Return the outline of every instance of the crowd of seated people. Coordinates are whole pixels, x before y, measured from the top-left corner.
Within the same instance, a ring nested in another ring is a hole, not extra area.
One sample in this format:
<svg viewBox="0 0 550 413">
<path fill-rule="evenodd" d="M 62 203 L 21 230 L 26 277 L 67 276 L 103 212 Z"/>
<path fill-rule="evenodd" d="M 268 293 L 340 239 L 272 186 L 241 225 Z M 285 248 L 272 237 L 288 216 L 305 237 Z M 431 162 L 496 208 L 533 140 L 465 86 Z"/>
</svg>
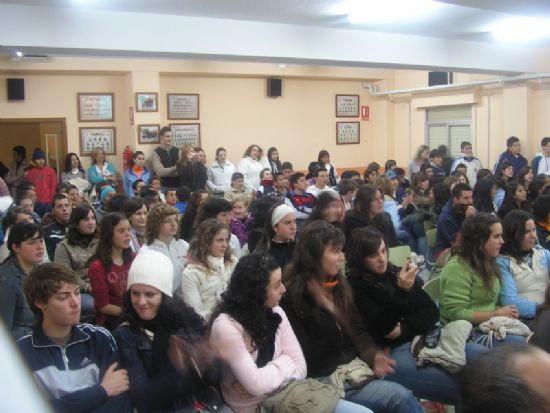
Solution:
<svg viewBox="0 0 550 413">
<path fill-rule="evenodd" d="M 56 172 L 47 165 L 44 152 L 36 148 L 29 163 L 20 147 L 13 148 L 14 162 L 5 180 L 0 180 L 0 197 L 10 197 L 11 206 L 3 211 L 0 277 L 0 317 L 56 412 L 184 412 L 217 411 L 251 412 L 277 404 L 281 413 L 295 404 L 316 405 L 315 412 L 409 412 L 438 411 L 443 404 L 461 406 L 460 370 L 483 362 L 487 354 L 509 345 L 536 345 L 549 352 L 550 298 L 550 138 L 541 139 L 542 151 L 528 166 L 517 137 L 507 139 L 507 147 L 492 171 L 483 167 L 468 141 L 461 144 L 462 155 L 452 160 L 443 148 L 420 147 L 405 171 L 393 160 L 368 164 L 363 175 L 350 169 L 339 174 L 327 150 L 321 150 L 306 172 L 295 171 L 274 146 L 265 151 L 258 145 L 249 145 L 237 167 L 228 160 L 226 148 L 219 147 L 210 166 L 201 147 L 174 148 L 170 128 L 161 128 L 161 142 L 147 163 L 144 152 L 136 151 L 122 174 L 99 148 L 86 171 L 75 153 L 69 153 L 58 184 Z M 427 265 L 408 257 L 397 266 L 387 258 L 389 249 L 402 246 L 429 258 Z M 427 288 L 421 270 L 437 284 L 437 295 Z M 434 351 L 445 363 L 423 363 Z M 429 244 L 426 230 L 436 232 Z"/>
</svg>

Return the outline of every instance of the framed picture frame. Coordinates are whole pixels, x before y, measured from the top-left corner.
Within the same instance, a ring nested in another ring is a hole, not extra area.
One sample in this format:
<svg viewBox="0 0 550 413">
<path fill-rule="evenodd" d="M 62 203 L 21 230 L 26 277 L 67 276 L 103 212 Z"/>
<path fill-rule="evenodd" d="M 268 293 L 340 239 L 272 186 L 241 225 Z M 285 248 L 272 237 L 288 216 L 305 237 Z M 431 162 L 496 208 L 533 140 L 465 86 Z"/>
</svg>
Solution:
<svg viewBox="0 0 550 413">
<path fill-rule="evenodd" d="M 158 92 L 136 92 L 135 95 L 135 104 L 136 112 L 158 112 Z"/>
<path fill-rule="evenodd" d="M 353 144 L 360 144 L 360 122 L 336 122 L 336 145 Z"/>
<path fill-rule="evenodd" d="M 360 106 L 359 95 L 340 95 L 336 94 L 336 117 L 359 117 Z"/>
<path fill-rule="evenodd" d="M 79 122 L 112 122 L 115 120 L 114 115 L 114 93 L 77 93 L 78 119 Z"/>
<path fill-rule="evenodd" d="M 194 123 L 178 124 L 174 123 L 169 125 L 171 129 L 173 138 L 173 145 L 178 148 L 180 148 L 185 145 L 190 145 L 194 147 L 200 146 L 200 123 Z"/>
<path fill-rule="evenodd" d="M 105 152 L 106 155 L 116 155 L 116 127 L 79 127 L 79 136 L 80 156 L 91 156 L 96 148 L 102 148 Z"/>
<path fill-rule="evenodd" d="M 138 144 L 156 144 L 160 143 L 160 124 L 146 124 L 148 125 L 142 124 L 144 125 L 138 125 Z"/>
<path fill-rule="evenodd" d="M 168 118 L 170 120 L 199 120 L 199 94 L 169 94 L 167 96 Z"/>
</svg>

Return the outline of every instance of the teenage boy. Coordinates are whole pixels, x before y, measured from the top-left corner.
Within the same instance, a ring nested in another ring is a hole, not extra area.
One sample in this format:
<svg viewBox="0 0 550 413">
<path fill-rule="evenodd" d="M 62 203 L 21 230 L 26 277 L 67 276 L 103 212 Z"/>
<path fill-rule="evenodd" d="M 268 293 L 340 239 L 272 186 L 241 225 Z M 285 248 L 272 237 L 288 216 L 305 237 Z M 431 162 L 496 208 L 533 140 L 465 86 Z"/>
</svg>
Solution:
<svg viewBox="0 0 550 413">
<path fill-rule="evenodd" d="M 35 211 L 41 216 L 50 211 L 53 197 L 56 192 L 57 182 L 57 175 L 54 169 L 46 165 L 46 155 L 40 148 L 36 148 L 33 153 L 32 159 L 34 163 L 35 167 L 28 172 L 25 179 L 34 186 L 36 192 L 37 200 L 35 204 Z"/>
<path fill-rule="evenodd" d="M 150 188 L 151 188 L 158 193 L 160 201 L 163 203 L 166 203 L 166 199 L 164 193 L 162 192 L 162 188 L 161 184 L 162 182 L 161 178 L 157 176 L 153 176 L 151 179 Z"/>
<path fill-rule="evenodd" d="M 179 187 L 179 179 L 176 164 L 180 155 L 180 150 L 173 146 L 172 130 L 166 126 L 160 129 L 160 145 L 151 153 L 151 161 L 155 175 L 161 178 L 163 187 Z"/>
<path fill-rule="evenodd" d="M 314 197 L 318 198 L 319 195 L 323 192 L 332 192 L 335 198 L 339 197 L 336 191 L 328 186 L 329 182 L 329 176 L 328 171 L 322 168 L 314 172 L 313 175 L 315 178 L 315 183 L 307 188 L 307 192 L 311 193 Z"/>
<path fill-rule="evenodd" d="M 533 159 L 532 164 L 532 171 L 535 176 L 541 174 L 550 175 L 550 137 L 544 137 L 541 141 L 541 154 L 539 154 Z"/>
<path fill-rule="evenodd" d="M 310 215 L 315 204 L 315 197 L 306 191 L 307 181 L 304 174 L 300 172 L 293 174 L 290 178 L 290 182 L 293 189 L 288 192 L 284 203 L 294 209 L 297 221 L 298 229 Z"/>
<path fill-rule="evenodd" d="M 436 236 L 436 243 L 434 247 L 434 255 L 437 256 L 444 250 L 451 248 L 462 225 L 463 221 L 467 218 L 475 215 L 476 211 L 473 205 L 473 194 L 472 189 L 469 185 L 460 183 L 455 185 L 452 191 L 452 198 L 451 202 L 446 204 L 438 218 Z"/>
<path fill-rule="evenodd" d="M 495 165 L 494 172 L 495 173 L 499 170 L 500 166 L 503 162 L 507 162 L 513 166 L 513 180 L 517 179 L 518 173 L 521 168 L 525 167 L 528 163 L 526 158 L 521 155 L 521 144 L 519 139 L 515 136 L 510 136 L 506 142 L 507 146 L 507 150 L 500 155 L 499 159 Z"/>
<path fill-rule="evenodd" d="M 275 191 L 273 184 L 273 178 L 272 173 L 270 168 L 264 168 L 260 173 L 260 185 L 257 192 L 256 197 L 257 198 L 263 197 L 268 195 Z"/>
<path fill-rule="evenodd" d="M 117 369 L 119 358 L 115 340 L 107 330 L 87 324 L 79 324 L 81 300 L 80 291 L 75 274 L 60 264 L 48 263 L 34 269 L 27 278 L 24 284 L 25 295 L 36 321 L 32 333 L 21 338 L 17 343 L 38 384 L 46 393 L 56 412 L 90 412 L 99 413 L 132 412 L 128 396 L 129 382 L 127 371 L 123 369 Z"/>
<path fill-rule="evenodd" d="M 167 188 L 165 194 L 166 204 L 175 207 L 177 200 L 176 189 L 174 188 Z"/>
<path fill-rule="evenodd" d="M 135 197 L 139 197 L 140 195 L 141 190 L 146 184 L 142 179 L 138 179 L 133 182 L 132 181 L 132 186 L 133 196 Z"/>
<path fill-rule="evenodd" d="M 443 157 L 439 150 L 437 149 L 433 149 L 430 153 L 429 155 L 432 168 L 433 174 L 437 176 L 441 176 L 445 177 L 446 175 L 445 171 L 443 167 Z"/>
<path fill-rule="evenodd" d="M 282 166 L 281 167 L 281 171 L 287 179 L 289 181 L 290 181 L 290 177 L 294 172 L 292 163 L 288 162 L 283 162 Z"/>
<path fill-rule="evenodd" d="M 33 317 L 23 293 L 23 282 L 34 267 L 42 262 L 45 253 L 42 232 L 39 226 L 33 223 L 22 221 L 12 227 L 7 242 L 10 255 L 0 267 L 0 316 L 6 328 L 16 340 L 32 331 Z"/>
<path fill-rule="evenodd" d="M 274 197 L 281 201 L 284 201 L 288 191 L 288 187 L 289 181 L 282 172 L 277 172 L 273 174 L 273 183 L 274 191 L 268 195 Z"/>
<path fill-rule="evenodd" d="M 72 210 L 69 199 L 66 194 L 55 194 L 52 203 L 53 215 L 54 221 L 44 227 L 44 238 L 49 259 L 53 262 L 55 254 L 55 250 L 58 244 L 65 239 L 68 228 L 68 224 Z"/>
<path fill-rule="evenodd" d="M 231 188 L 225 192 L 224 197 L 227 200 L 231 203 L 235 198 L 243 198 L 249 205 L 254 197 L 254 196 L 252 191 L 245 188 L 244 181 L 244 175 L 239 172 L 234 172 L 231 178 Z"/>
<path fill-rule="evenodd" d="M 477 173 L 482 167 L 481 161 L 476 157 L 473 154 L 472 144 L 466 140 L 461 143 L 461 156 L 456 159 L 453 163 L 451 169 L 451 174 L 454 174 L 456 170 L 459 165 L 464 165 L 468 168 L 466 174 L 468 178 L 470 185 L 473 187 L 477 181 Z"/>
</svg>

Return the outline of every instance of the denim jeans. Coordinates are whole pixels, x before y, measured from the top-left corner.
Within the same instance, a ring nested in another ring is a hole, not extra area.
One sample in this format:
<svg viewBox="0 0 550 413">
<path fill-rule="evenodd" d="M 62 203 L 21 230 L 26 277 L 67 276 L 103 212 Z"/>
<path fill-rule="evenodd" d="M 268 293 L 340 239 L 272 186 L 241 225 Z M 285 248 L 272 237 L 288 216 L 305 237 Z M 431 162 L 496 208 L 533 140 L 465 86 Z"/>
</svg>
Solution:
<svg viewBox="0 0 550 413">
<path fill-rule="evenodd" d="M 81 293 L 81 322 L 89 323 L 93 323 L 95 318 L 95 312 L 94 299 L 92 295 L 87 293 Z"/>
<path fill-rule="evenodd" d="M 334 413 L 372 413 L 371 410 L 359 404 L 354 403 L 343 399 L 340 399 L 333 412 Z"/>
<path fill-rule="evenodd" d="M 365 385 L 361 388 L 352 390 L 346 390 L 345 399 L 352 402 L 360 404 L 370 409 L 376 413 L 382 412 L 393 413 L 423 413 L 423 410 L 418 401 L 414 396 L 412 392 L 397 383 L 384 380 L 373 380 Z"/>
<path fill-rule="evenodd" d="M 391 356 L 396 362 L 395 372 L 386 376 L 385 380 L 392 381 L 400 384 L 413 392 L 417 398 L 426 399 L 452 405 L 456 404 L 458 397 L 458 376 L 450 373 L 438 366 L 432 365 L 421 367 L 416 367 L 416 361 L 411 352 L 411 343 L 409 342 L 392 349 Z M 480 354 L 485 352 L 489 349 L 481 345 L 473 343 L 466 343 L 465 353 L 467 362 L 474 359 Z"/>
<path fill-rule="evenodd" d="M 504 340 L 497 340 L 494 336 L 492 339 L 492 347 L 498 347 L 503 345 L 514 344 L 524 344 L 527 342 L 527 338 L 523 336 L 514 335 L 510 334 L 507 334 Z M 473 341 L 476 342 L 483 335 L 480 331 L 476 329 L 474 333 Z M 481 342 L 484 346 L 489 347 L 489 343 Z"/>
</svg>

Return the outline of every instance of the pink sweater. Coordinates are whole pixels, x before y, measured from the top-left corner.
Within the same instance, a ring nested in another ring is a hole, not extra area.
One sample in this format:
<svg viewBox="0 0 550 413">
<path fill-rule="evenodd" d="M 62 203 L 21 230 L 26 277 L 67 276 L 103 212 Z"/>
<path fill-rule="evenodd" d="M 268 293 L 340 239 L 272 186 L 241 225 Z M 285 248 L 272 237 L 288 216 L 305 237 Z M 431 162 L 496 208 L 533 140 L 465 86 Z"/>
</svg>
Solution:
<svg viewBox="0 0 550 413">
<path fill-rule="evenodd" d="M 260 369 L 256 365 L 257 352 L 252 346 L 250 336 L 246 333 L 241 325 L 226 314 L 220 314 L 212 325 L 210 342 L 217 351 L 220 357 L 227 363 L 228 367 L 224 372 L 221 388 L 226 402 L 237 413 L 253 413 L 260 402 L 282 385 L 292 379 L 304 379 L 306 375 L 306 363 L 300 346 L 284 311 L 279 306 L 272 309 L 282 317 L 282 321 L 276 333 L 275 340 L 275 350 L 273 360 Z M 241 399 L 232 385 L 237 380 L 244 389 L 255 397 L 248 399 Z"/>
</svg>

